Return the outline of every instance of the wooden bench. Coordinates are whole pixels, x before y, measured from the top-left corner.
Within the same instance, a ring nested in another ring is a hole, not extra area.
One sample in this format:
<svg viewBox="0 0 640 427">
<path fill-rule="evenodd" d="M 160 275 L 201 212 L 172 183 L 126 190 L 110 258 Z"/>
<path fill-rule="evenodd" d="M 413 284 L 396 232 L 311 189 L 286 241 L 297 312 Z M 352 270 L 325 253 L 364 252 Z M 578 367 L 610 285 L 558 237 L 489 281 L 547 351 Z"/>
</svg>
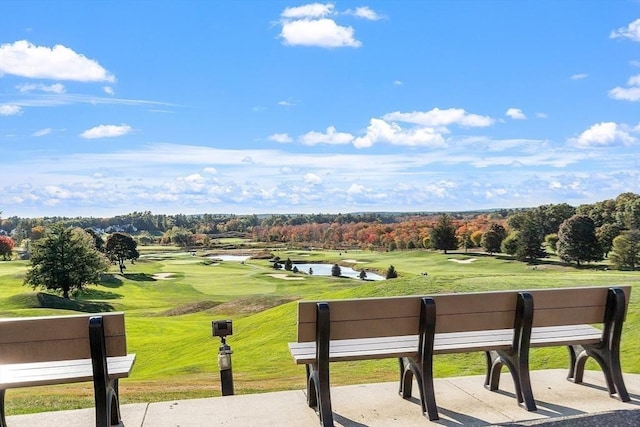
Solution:
<svg viewBox="0 0 640 427">
<path fill-rule="evenodd" d="M 124 318 L 124 313 L 105 313 L 98 315 L 81 315 L 0 319 L 0 427 L 6 427 L 5 410 L 5 391 L 11 388 L 93 381 L 94 385 L 96 416 L 96 427 L 122 426 L 118 398 L 118 379 L 127 377 L 131 371 L 135 358 L 135 354 L 127 354 Z"/>
<path fill-rule="evenodd" d="M 485 351 L 487 361 L 486 388 L 497 391 L 501 368 L 507 365 L 513 378 L 518 402 L 528 410 L 536 410 L 529 375 L 529 346 L 567 345 L 570 349 L 571 360 L 569 377 L 576 382 L 581 382 L 587 356 L 593 357 L 602 365 L 611 395 L 616 390 L 621 400 L 628 401 L 619 363 L 619 346 L 622 323 L 630 291 L 630 287 L 614 288 L 591 287 L 524 291 L 510 291 L 366 299 L 325 301 L 319 302 L 307 301 L 298 303 L 298 341 L 288 345 L 296 364 L 306 364 L 308 405 L 317 409 L 323 426 L 333 426 L 329 382 L 329 362 L 386 358 L 398 358 L 400 362 L 400 393 L 405 399 L 410 397 L 414 375 L 419 388 L 422 411 L 432 420 L 438 419 L 432 373 L 433 355 L 438 354 Z M 605 324 L 604 332 L 589 325 L 594 323 Z"/>
<path fill-rule="evenodd" d="M 517 360 L 528 355 L 528 340 L 533 309 L 532 298 L 526 292 L 500 292 L 436 295 L 429 297 L 418 296 L 312 302 L 298 302 L 298 341 L 288 345 L 296 364 L 306 364 L 308 405 L 317 409 L 322 426 L 333 426 L 329 376 L 329 362 L 391 358 L 400 359 L 400 394 L 407 399 L 411 394 L 411 383 L 414 375 L 419 386 L 422 411 L 432 420 L 438 419 L 432 372 L 433 355 L 438 354 L 494 350 L 512 371 L 518 401 L 533 406 L 526 360 Z M 504 331 L 497 335 L 494 331 Z"/>
</svg>

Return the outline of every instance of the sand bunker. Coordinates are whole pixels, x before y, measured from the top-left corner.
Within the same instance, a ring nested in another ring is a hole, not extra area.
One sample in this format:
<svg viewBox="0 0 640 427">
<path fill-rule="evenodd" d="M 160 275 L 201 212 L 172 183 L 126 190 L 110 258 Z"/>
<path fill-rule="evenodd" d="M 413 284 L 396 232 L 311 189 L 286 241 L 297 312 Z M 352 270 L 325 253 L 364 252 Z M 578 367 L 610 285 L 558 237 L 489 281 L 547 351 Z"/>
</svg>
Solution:
<svg viewBox="0 0 640 427">
<path fill-rule="evenodd" d="M 271 277 L 284 280 L 289 280 L 296 281 L 305 280 L 305 278 L 304 277 L 290 276 L 286 274 L 279 274 L 275 273 L 273 274 L 269 274 Z"/>
<path fill-rule="evenodd" d="M 461 264 L 469 264 L 477 260 L 476 258 L 462 259 L 452 259 L 450 258 L 447 260 Z"/>
<path fill-rule="evenodd" d="M 168 280 L 173 278 L 174 273 L 157 273 L 151 276 L 157 280 Z"/>
<path fill-rule="evenodd" d="M 361 263 L 367 263 L 363 261 L 358 261 L 354 259 L 343 259 L 343 262 L 348 263 L 358 264 Z"/>
</svg>

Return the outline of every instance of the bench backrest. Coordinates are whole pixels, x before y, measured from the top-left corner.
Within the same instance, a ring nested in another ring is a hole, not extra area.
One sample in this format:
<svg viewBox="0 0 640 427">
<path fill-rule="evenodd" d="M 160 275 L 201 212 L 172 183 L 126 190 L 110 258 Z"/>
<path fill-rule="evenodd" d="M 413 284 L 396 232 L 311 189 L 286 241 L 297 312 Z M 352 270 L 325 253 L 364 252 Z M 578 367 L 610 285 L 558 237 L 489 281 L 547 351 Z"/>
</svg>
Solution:
<svg viewBox="0 0 640 427">
<path fill-rule="evenodd" d="M 330 340 L 348 339 L 415 335 L 419 333 L 420 308 L 422 296 L 408 296 L 404 297 L 373 298 L 346 300 L 328 300 L 330 311 Z M 514 325 L 518 291 L 498 291 L 490 292 L 432 295 L 436 308 L 436 333 L 482 330 L 511 329 Z M 316 329 L 317 301 L 300 301 L 298 305 L 298 342 L 316 341 Z"/>
<path fill-rule="evenodd" d="M 533 296 L 534 306 L 533 327 L 584 324 L 602 324 L 605 320 L 605 312 L 609 287 L 581 287 L 577 288 L 535 289 L 528 292 Z M 624 310 L 625 316 L 628 309 L 631 286 L 611 286 L 622 290 L 625 295 L 625 305 Z"/>
<path fill-rule="evenodd" d="M 102 313 L 96 314 L 61 316 L 16 318 L 0 318 L 0 364 L 39 362 L 62 360 L 85 359 L 91 358 L 89 339 L 89 318 L 98 315 L 102 316 L 105 332 L 107 356 L 123 356 L 127 354 L 124 318 L 124 313 Z"/>
<path fill-rule="evenodd" d="M 421 296 L 408 296 L 404 297 L 372 298 L 345 300 L 328 300 L 330 311 L 330 340 L 347 339 L 415 335 L 419 333 L 419 323 Z M 432 295 L 436 308 L 436 333 L 460 332 L 482 330 L 512 329 L 514 323 L 518 290 L 452 294 L 438 294 Z M 534 307 L 533 326 L 544 326 L 603 323 L 609 287 L 581 287 L 579 288 L 537 289 L 528 291 L 533 297 Z M 298 306 L 298 342 L 316 341 L 316 325 L 317 301 L 299 301 Z M 616 286 L 624 291 L 627 307 L 631 290 L 630 286 Z"/>
</svg>

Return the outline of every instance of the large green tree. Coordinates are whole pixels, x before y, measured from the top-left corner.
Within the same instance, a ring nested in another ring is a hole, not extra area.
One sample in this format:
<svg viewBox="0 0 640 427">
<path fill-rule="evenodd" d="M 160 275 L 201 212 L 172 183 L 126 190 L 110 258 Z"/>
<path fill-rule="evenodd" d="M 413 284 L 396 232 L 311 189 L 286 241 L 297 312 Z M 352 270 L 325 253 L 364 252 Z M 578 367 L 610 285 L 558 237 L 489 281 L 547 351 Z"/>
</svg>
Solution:
<svg viewBox="0 0 640 427">
<path fill-rule="evenodd" d="M 640 230 L 631 230 L 620 235 L 613 240 L 613 251 L 610 255 L 610 259 L 614 266 L 619 269 L 623 269 L 627 268 L 633 270 L 640 266 Z"/>
<path fill-rule="evenodd" d="M 67 228 L 60 224 L 54 224 L 45 236 L 32 244 L 31 249 L 30 267 L 25 276 L 25 283 L 35 288 L 39 288 L 62 291 L 63 297 L 68 299 L 71 290 L 81 290 L 85 285 L 99 282 L 101 273 L 105 272 L 108 268 L 110 262 L 95 248 L 94 239 L 80 228 Z"/>
<path fill-rule="evenodd" d="M 118 263 L 121 274 L 126 267 L 124 264 L 127 259 L 133 261 L 139 258 L 139 253 L 137 250 L 137 244 L 133 238 L 129 235 L 124 233 L 117 232 L 110 235 L 107 239 L 105 248 L 105 252 L 110 261 Z"/>
<path fill-rule="evenodd" d="M 594 221 L 589 216 L 575 215 L 561 223 L 558 233 L 557 254 L 562 260 L 570 263 L 575 261 L 579 267 L 582 262 L 598 261 L 602 259 L 602 252 L 596 236 L 596 229 Z"/>
<path fill-rule="evenodd" d="M 440 216 L 436 225 L 430 232 L 430 240 L 434 249 L 441 250 L 446 254 L 448 250 L 457 249 L 458 245 L 456 234 L 456 229 L 449 215 L 444 214 Z"/>
<path fill-rule="evenodd" d="M 507 234 L 506 229 L 502 225 L 498 224 L 492 224 L 489 229 L 482 235 L 481 244 L 485 251 L 491 253 L 489 254 L 500 252 L 501 248 L 502 241 L 506 238 Z"/>
</svg>

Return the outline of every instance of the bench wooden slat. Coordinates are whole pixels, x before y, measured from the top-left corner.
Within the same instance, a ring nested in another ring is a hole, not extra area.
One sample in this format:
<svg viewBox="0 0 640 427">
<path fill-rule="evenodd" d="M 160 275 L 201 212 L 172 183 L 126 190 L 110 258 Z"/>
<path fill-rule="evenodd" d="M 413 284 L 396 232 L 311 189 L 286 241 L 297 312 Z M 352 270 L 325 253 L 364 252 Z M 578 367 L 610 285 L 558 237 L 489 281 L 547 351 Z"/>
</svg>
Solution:
<svg viewBox="0 0 640 427">
<path fill-rule="evenodd" d="M 32 386 L 51 385 L 76 382 L 93 381 L 92 359 L 81 359 L 50 362 L 9 364 L 0 366 L 0 389 Z M 124 378 L 129 376 L 135 360 L 135 354 L 124 356 L 107 358 L 107 367 L 110 378 Z"/>
</svg>

